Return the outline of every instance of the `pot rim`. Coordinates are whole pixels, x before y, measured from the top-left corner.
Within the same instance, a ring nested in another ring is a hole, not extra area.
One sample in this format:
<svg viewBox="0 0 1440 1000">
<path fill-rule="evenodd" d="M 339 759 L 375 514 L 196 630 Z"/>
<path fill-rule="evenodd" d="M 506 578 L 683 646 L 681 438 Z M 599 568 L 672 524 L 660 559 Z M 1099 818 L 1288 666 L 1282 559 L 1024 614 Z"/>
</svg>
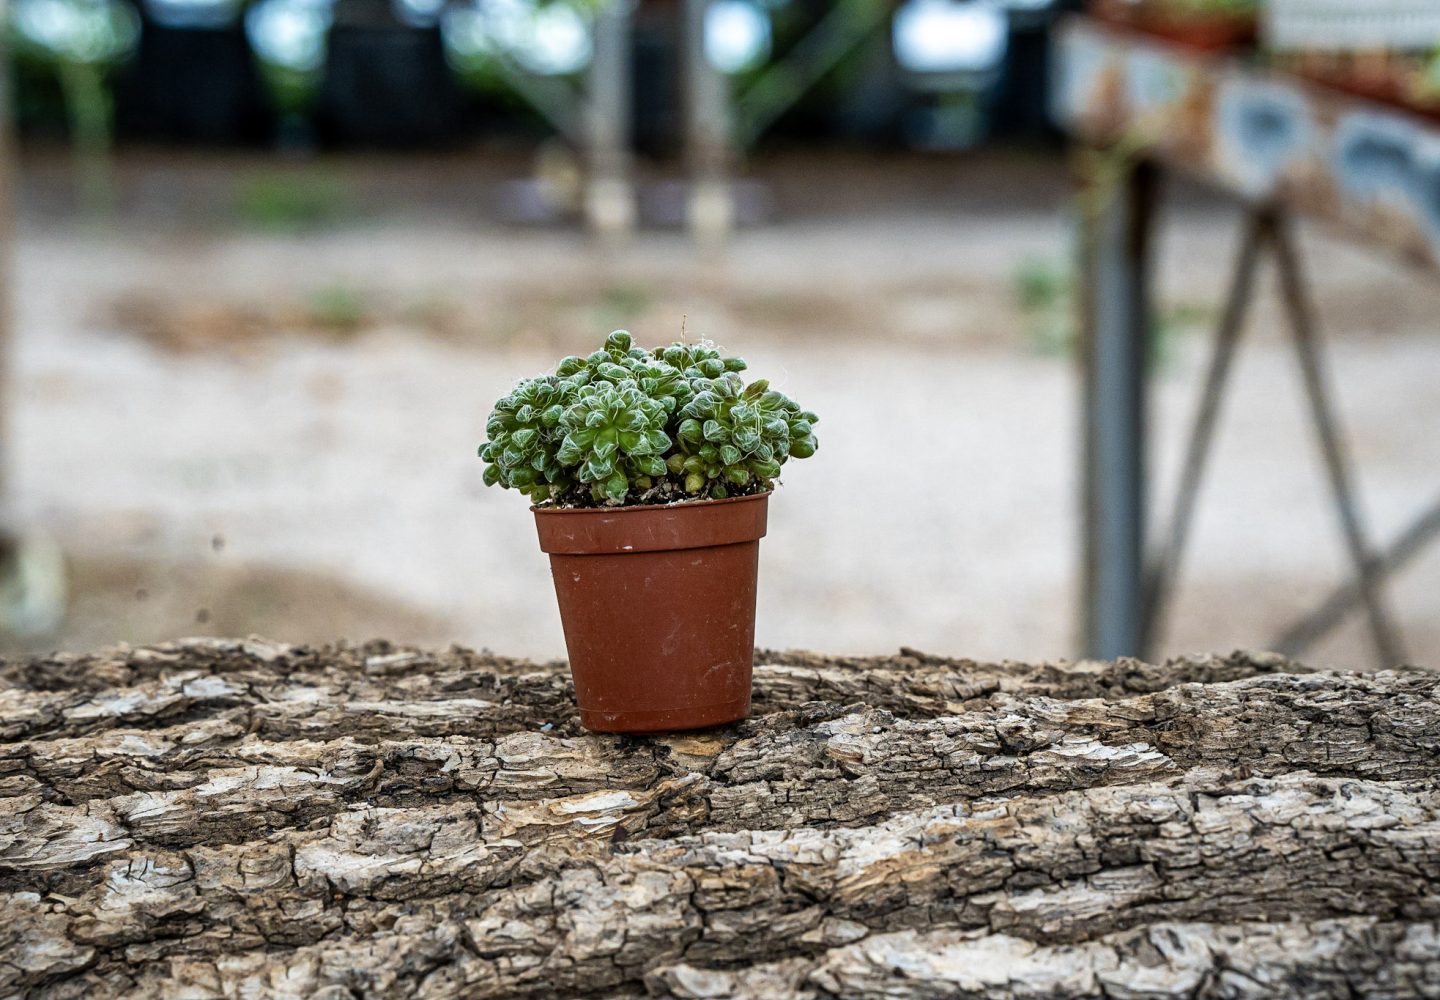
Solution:
<svg viewBox="0 0 1440 1000">
<path fill-rule="evenodd" d="M 602 514 L 609 515 L 660 511 L 707 506 L 714 506 L 754 501 L 769 497 L 776 491 L 772 489 L 740 497 L 728 497 L 720 499 L 699 498 L 674 502 L 666 504 L 642 504 L 623 506 L 607 506 L 580 508 L 568 507 L 546 507 L 539 505 L 531 505 L 529 510 L 537 515 L 569 515 Z"/>
<path fill-rule="evenodd" d="M 629 554 L 692 549 L 755 542 L 766 534 L 769 491 L 753 495 L 710 501 L 616 507 L 549 509 L 532 508 L 542 550 L 553 555 Z M 580 514 L 588 517 L 556 516 Z"/>
</svg>

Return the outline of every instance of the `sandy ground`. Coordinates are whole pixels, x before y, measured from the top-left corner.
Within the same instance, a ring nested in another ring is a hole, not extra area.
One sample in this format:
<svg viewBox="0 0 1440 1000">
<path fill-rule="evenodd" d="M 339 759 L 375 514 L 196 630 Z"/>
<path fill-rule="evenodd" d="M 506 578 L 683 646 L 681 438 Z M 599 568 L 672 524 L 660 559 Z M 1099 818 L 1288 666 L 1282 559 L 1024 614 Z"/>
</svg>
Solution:
<svg viewBox="0 0 1440 1000">
<path fill-rule="evenodd" d="M 286 168 L 295 176 L 322 175 L 346 194 L 341 218 L 280 234 L 236 218 L 234 193 L 268 167 L 255 161 L 132 155 L 121 161 L 119 214 L 105 225 L 77 220 L 65 204 L 63 163 L 43 156 L 28 162 L 18 257 L 12 505 L 22 524 L 58 538 L 69 560 L 73 605 L 59 633 L 25 640 L 26 648 L 77 647 L 187 635 L 260 633 L 300 641 L 379 636 L 431 644 L 456 642 L 538 657 L 564 652 L 548 577 L 521 498 L 483 487 L 475 451 L 491 401 L 510 384 L 623 324 L 649 344 L 687 331 L 727 345 L 822 415 L 820 455 L 789 467 L 763 547 L 759 642 L 863 653 L 904 645 L 985 658 L 1063 657 L 1076 653 L 1078 436 L 1075 373 L 1065 356 L 1038 348 L 1012 287 L 1027 259 L 1063 264 L 1071 239 L 1061 165 L 1030 155 L 928 160 L 789 156 L 754 166 L 775 195 L 775 221 L 741 233 L 722 253 L 698 251 L 676 232 L 648 231 L 624 249 L 600 249 L 567 227 L 519 228 L 495 221 L 505 179 L 525 168 L 514 158 L 331 162 Z M 1278 334 L 1269 280 L 1228 404 L 1166 650 L 1258 647 L 1343 577 L 1345 566 L 1291 357 Z M 1440 491 L 1440 294 L 1430 283 L 1323 234 L 1306 233 L 1338 388 L 1375 534 L 1388 539 Z M 1183 192 L 1165 230 L 1162 285 L 1170 302 L 1207 304 L 1222 286 L 1236 219 L 1225 208 Z M 1181 329 L 1156 384 L 1156 464 L 1168 484 L 1204 357 L 1204 337 Z M 1396 581 L 1392 595 L 1413 661 L 1440 666 L 1440 549 L 1424 556 Z M 1364 632 L 1352 624 L 1313 652 L 1319 663 L 1368 663 Z"/>
</svg>

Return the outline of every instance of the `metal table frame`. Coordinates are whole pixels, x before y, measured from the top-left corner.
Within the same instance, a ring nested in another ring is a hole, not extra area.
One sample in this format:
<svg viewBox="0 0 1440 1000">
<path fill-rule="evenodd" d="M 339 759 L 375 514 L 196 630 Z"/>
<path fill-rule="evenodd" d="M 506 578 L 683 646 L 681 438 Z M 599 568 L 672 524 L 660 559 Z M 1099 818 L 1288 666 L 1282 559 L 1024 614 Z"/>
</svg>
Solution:
<svg viewBox="0 0 1440 1000">
<path fill-rule="evenodd" d="M 1082 170 L 1081 296 L 1084 433 L 1084 653 L 1102 658 L 1153 653 L 1181 564 L 1223 397 L 1253 297 L 1255 273 L 1267 250 L 1277 269 L 1282 303 L 1338 523 L 1354 576 L 1274 640 L 1272 649 L 1297 654 L 1328 632 L 1356 607 L 1364 609 L 1377 663 L 1387 667 L 1405 660 L 1404 648 L 1384 593 L 1386 580 L 1440 534 L 1440 501 L 1430 507 L 1386 549 L 1377 548 L 1366 528 L 1356 493 L 1354 473 L 1333 401 L 1316 316 L 1294 234 L 1294 216 L 1303 213 L 1332 218 L 1432 269 L 1440 256 L 1440 226 L 1400 226 L 1383 212 L 1407 214 L 1395 191 L 1367 201 L 1348 177 L 1351 133 L 1369 123 L 1398 143 L 1440 140 L 1435 126 L 1236 63 L 1198 55 L 1077 20 L 1062 30 L 1062 71 L 1055 111 L 1102 169 Z M 1147 521 L 1147 369 L 1152 317 L 1151 259 L 1157 206 L 1166 169 L 1182 168 L 1244 204 L 1244 232 L 1182 464 L 1174 509 L 1153 542 Z M 1246 131 L 1245 101 L 1257 108 L 1255 122 L 1280 112 L 1313 119 L 1267 173 L 1257 177 L 1245 141 L 1267 133 Z"/>
</svg>

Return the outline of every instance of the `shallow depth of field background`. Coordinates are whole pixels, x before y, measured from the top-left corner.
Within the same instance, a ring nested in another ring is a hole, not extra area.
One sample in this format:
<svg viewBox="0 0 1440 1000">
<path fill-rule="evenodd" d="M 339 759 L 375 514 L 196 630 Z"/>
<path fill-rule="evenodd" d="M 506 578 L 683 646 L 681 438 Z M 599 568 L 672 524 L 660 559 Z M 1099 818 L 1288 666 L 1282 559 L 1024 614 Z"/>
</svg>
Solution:
<svg viewBox="0 0 1440 1000">
<path fill-rule="evenodd" d="M 33 66 L 22 83 L 8 463 L 16 523 L 55 540 L 64 553 L 72 601 L 57 631 L 6 640 L 10 649 L 82 648 L 200 634 L 467 644 L 535 658 L 564 655 L 550 581 L 523 498 L 483 487 L 476 451 L 491 402 L 513 382 L 626 326 L 647 346 L 688 334 L 724 345 L 820 415 L 818 457 L 788 466 L 763 547 L 758 643 L 856 653 L 908 647 L 979 658 L 1054 659 L 1077 652 L 1079 430 L 1070 300 L 1071 188 L 1062 144 L 1042 123 L 1039 51 L 1012 46 L 1013 70 L 947 94 L 910 87 L 893 68 L 892 37 L 882 31 L 764 137 L 740 167 L 754 216 L 721 247 L 699 248 L 666 213 L 664 180 L 682 177 L 659 83 L 640 64 L 650 216 L 623 247 L 598 246 L 572 218 L 531 205 L 536 180 L 564 185 L 569 163 L 540 120 L 498 89 L 463 88 L 448 136 L 385 141 L 293 117 L 235 134 L 177 135 L 117 108 L 118 139 L 99 190 L 79 175 L 53 85 Z M 1291 355 L 1281 339 L 1268 275 L 1224 421 L 1164 651 L 1255 647 L 1329 591 L 1347 571 Z M 1440 287 L 1321 231 L 1305 230 L 1305 245 L 1371 526 L 1387 541 L 1440 485 Z M 1170 483 L 1237 230 L 1233 208 L 1184 186 L 1166 204 L 1155 462 Z M 1440 666 L 1440 553 L 1430 552 L 1398 578 L 1393 597 L 1413 661 Z M 1356 622 L 1308 657 L 1320 663 L 1368 663 L 1368 646 Z"/>
</svg>

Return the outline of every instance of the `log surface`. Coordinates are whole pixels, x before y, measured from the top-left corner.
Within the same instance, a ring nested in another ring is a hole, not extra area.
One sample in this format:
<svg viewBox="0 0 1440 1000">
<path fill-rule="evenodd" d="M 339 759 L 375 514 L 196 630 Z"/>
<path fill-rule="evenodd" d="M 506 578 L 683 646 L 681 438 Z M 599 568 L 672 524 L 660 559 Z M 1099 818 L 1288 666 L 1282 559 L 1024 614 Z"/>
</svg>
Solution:
<svg viewBox="0 0 1440 1000">
<path fill-rule="evenodd" d="M 457 649 L 436 654 L 379 644 L 321 649 L 251 641 L 196 640 L 0 664 L 0 997 L 141 998 L 735 997 L 1440 997 L 1440 676 L 1423 672 L 1323 673 L 1262 653 L 1164 663 L 986 664 L 914 653 L 864 660 L 760 652 L 752 719 L 722 730 L 654 738 L 592 736 L 577 728 L 564 664 L 531 664 Z"/>
</svg>

